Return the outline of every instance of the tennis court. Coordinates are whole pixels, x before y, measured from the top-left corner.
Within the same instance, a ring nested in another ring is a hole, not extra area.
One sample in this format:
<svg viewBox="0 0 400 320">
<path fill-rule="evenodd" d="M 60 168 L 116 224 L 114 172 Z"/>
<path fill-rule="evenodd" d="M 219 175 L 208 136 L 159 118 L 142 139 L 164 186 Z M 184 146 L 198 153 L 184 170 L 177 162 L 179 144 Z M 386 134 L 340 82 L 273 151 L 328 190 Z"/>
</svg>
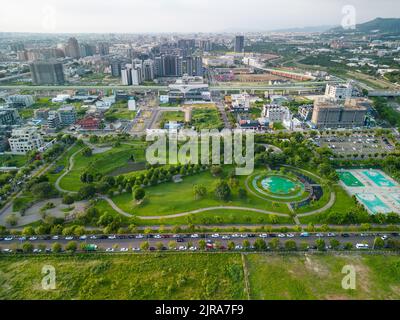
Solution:
<svg viewBox="0 0 400 320">
<path fill-rule="evenodd" d="M 361 187 L 365 185 L 355 177 L 351 172 L 347 171 L 338 171 L 338 174 L 340 179 L 346 186 L 353 187 Z"/>
</svg>

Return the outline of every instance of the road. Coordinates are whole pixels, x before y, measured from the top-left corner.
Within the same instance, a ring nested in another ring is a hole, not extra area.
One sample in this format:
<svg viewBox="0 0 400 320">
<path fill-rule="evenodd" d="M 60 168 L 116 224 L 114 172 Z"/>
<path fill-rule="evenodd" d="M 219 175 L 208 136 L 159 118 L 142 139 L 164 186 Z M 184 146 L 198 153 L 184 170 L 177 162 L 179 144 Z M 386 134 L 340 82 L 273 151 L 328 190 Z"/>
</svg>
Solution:
<svg viewBox="0 0 400 320">
<path fill-rule="evenodd" d="M 242 245 L 244 240 L 249 240 L 251 246 L 257 238 L 260 238 L 260 234 L 230 233 L 221 233 L 218 237 L 214 237 L 210 234 L 198 234 L 199 238 L 192 238 L 190 234 L 181 234 L 179 241 L 170 234 L 158 235 L 154 234 L 144 235 L 140 235 L 141 238 L 134 238 L 139 235 L 119 235 L 114 240 L 102 235 L 105 239 L 100 239 L 98 234 L 97 239 L 92 239 L 88 236 L 84 241 L 75 236 L 73 240 L 79 243 L 96 244 L 100 250 L 115 247 L 117 252 L 122 248 L 139 248 L 143 242 L 148 241 L 150 246 L 155 247 L 157 243 L 161 243 L 168 248 L 171 241 L 177 242 L 173 246 L 194 246 L 198 247 L 199 240 L 203 239 L 212 244 L 218 243 L 226 248 L 230 240 L 237 245 Z M 279 237 L 277 233 L 269 233 L 267 237 L 263 238 L 267 243 L 273 239 L 279 239 L 281 244 L 288 240 L 293 240 L 299 245 L 306 242 L 312 247 L 317 239 L 324 239 L 327 247 L 332 239 L 336 239 L 343 245 L 346 243 L 352 243 L 354 247 L 358 243 L 367 243 L 372 248 L 375 237 L 384 235 L 373 233 L 350 233 L 345 237 L 339 233 L 334 236 L 330 236 L 326 233 L 319 236 L 316 233 L 312 234 L 310 233 L 308 237 L 301 237 L 299 233 L 292 233 L 293 237 L 287 237 L 292 234 L 286 234 L 283 238 Z M 36 246 L 42 244 L 49 248 L 56 242 L 65 245 L 72 239 L 65 239 L 65 237 L 60 236 L 60 238 L 55 240 L 51 239 L 47 240 L 40 239 L 28 241 Z M 6 241 L 0 237 L 0 245 L 1 249 L 12 249 L 28 240 L 24 240 L 16 237 L 12 240 Z M 399 233 L 385 233 L 390 238 L 399 238 Z M 222 237 L 230 237 L 227 239 Z"/>
</svg>

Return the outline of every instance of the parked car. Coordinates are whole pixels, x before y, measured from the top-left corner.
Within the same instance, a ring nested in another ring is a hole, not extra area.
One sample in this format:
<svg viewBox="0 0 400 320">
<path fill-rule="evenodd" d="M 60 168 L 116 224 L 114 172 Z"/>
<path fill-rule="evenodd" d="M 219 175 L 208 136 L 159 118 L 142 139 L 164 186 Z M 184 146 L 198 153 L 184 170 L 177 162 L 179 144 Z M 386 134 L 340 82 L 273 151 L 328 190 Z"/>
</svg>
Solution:
<svg viewBox="0 0 400 320">
<path fill-rule="evenodd" d="M 218 238 L 221 236 L 217 233 L 213 234 L 210 236 L 213 238 Z"/>
<path fill-rule="evenodd" d="M 116 239 L 116 235 L 112 235 L 108 236 L 108 239 L 112 240 Z"/>
<path fill-rule="evenodd" d="M 34 241 L 38 239 L 36 236 L 32 236 L 28 239 L 31 241 Z"/>
<path fill-rule="evenodd" d="M 67 236 L 66 235 L 65 240 L 72 240 L 75 238 L 72 236 Z"/>
<path fill-rule="evenodd" d="M 111 248 L 106 248 L 105 252 L 106 251 L 107 252 L 114 252 L 114 248 L 113 248 L 109 247 Z"/>
<path fill-rule="evenodd" d="M 309 237 L 309 233 L 307 232 L 302 232 L 300 235 L 300 237 Z"/>
<path fill-rule="evenodd" d="M 368 249 L 369 247 L 369 245 L 364 243 L 357 243 L 356 246 L 357 249 Z"/>
<path fill-rule="evenodd" d="M 193 234 L 192 233 L 191 238 L 199 238 L 199 235 L 197 234 Z"/>
<path fill-rule="evenodd" d="M 127 248 L 122 248 L 121 247 L 120 252 L 127 252 L 130 250 Z"/>
</svg>

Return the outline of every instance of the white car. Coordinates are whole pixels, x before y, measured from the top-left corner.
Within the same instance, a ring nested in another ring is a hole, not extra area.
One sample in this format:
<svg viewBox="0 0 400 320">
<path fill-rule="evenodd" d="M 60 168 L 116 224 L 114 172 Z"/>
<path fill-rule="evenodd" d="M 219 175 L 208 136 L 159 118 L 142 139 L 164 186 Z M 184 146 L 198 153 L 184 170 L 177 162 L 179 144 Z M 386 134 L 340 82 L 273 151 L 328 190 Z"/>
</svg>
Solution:
<svg viewBox="0 0 400 320">
<path fill-rule="evenodd" d="M 223 235 L 222 238 L 223 239 L 225 240 L 230 239 L 230 236 L 228 235 Z"/>
<path fill-rule="evenodd" d="M 385 241 L 386 240 L 390 237 L 386 236 L 388 235 L 384 235 L 380 238 Z"/>
<path fill-rule="evenodd" d="M 284 238 L 285 236 L 285 234 L 281 233 L 277 235 L 279 238 Z"/>
<path fill-rule="evenodd" d="M 241 236 L 238 234 L 234 234 L 233 233 L 232 238 L 238 238 Z"/>
<path fill-rule="evenodd" d="M 7 249 L 3 249 L 2 252 L 7 253 L 12 253 L 12 249 L 5 248 Z"/>
<path fill-rule="evenodd" d="M 108 236 L 108 240 L 109 239 L 113 240 L 117 238 L 116 237 L 115 235 L 112 235 Z"/>
<path fill-rule="evenodd" d="M 322 233 L 317 233 L 316 236 L 319 237 L 324 237 L 324 234 Z"/>
<path fill-rule="evenodd" d="M 127 248 L 122 248 L 121 247 L 120 252 L 127 252 L 130 250 Z"/>
<path fill-rule="evenodd" d="M 87 238 L 87 236 L 85 235 L 83 235 L 78 238 L 81 240 L 86 240 Z"/>
<path fill-rule="evenodd" d="M 187 250 L 187 247 L 185 246 L 179 246 L 178 250 L 183 251 Z"/>
<path fill-rule="evenodd" d="M 288 238 L 293 238 L 294 236 L 294 234 L 290 233 L 286 235 Z"/>
<path fill-rule="evenodd" d="M 217 234 L 212 234 L 211 237 L 214 238 L 219 238 L 220 236 L 220 235 L 216 233 Z"/>
<path fill-rule="evenodd" d="M 71 240 L 75 239 L 71 236 L 67 236 L 66 238 L 65 236 L 65 240 Z"/>
<path fill-rule="evenodd" d="M 193 234 L 192 233 L 191 238 L 199 238 L 199 235 L 197 234 Z"/>
<path fill-rule="evenodd" d="M 98 238 L 97 237 L 96 235 L 92 235 L 91 237 L 90 235 L 90 239 L 94 240 Z"/>
<path fill-rule="evenodd" d="M 356 246 L 357 249 L 368 249 L 369 247 L 369 245 L 367 244 L 361 243 L 357 243 Z"/>
<path fill-rule="evenodd" d="M 58 237 L 60 236 L 56 235 L 52 237 L 52 240 L 57 240 L 60 238 Z"/>
<path fill-rule="evenodd" d="M 334 237 L 337 235 L 334 233 L 328 233 L 327 236 L 330 237 Z"/>
<path fill-rule="evenodd" d="M 137 239 L 141 239 L 145 237 L 141 234 L 139 234 L 134 237 Z"/>
<path fill-rule="evenodd" d="M 247 238 L 248 236 L 248 234 L 241 234 L 240 237 L 243 238 Z"/>
<path fill-rule="evenodd" d="M 140 248 L 136 248 L 134 247 L 133 246 L 132 251 L 140 251 Z"/>
<path fill-rule="evenodd" d="M 114 252 L 114 248 L 108 248 L 107 247 L 106 252 Z"/>
<path fill-rule="evenodd" d="M 267 234 L 263 233 L 264 234 L 260 234 L 259 237 L 262 238 L 266 238 L 269 236 Z"/>
<path fill-rule="evenodd" d="M 240 245 L 236 245 L 235 248 L 235 250 L 242 250 L 243 248 L 244 247 Z"/>
<path fill-rule="evenodd" d="M 33 236 L 28 239 L 31 241 L 37 240 L 37 237 L 35 236 Z"/>
<path fill-rule="evenodd" d="M 196 248 L 198 247 L 192 246 L 188 249 L 191 251 L 195 251 L 198 249 Z"/>
<path fill-rule="evenodd" d="M 33 253 L 41 253 L 42 250 L 40 249 L 33 249 Z"/>
</svg>

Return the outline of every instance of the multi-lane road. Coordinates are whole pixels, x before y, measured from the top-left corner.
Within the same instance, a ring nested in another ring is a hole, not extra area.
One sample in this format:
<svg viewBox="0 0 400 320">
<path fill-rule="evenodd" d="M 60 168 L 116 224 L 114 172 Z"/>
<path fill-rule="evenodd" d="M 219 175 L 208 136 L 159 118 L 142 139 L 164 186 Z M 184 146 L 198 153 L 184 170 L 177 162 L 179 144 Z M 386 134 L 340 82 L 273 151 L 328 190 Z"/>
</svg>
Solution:
<svg viewBox="0 0 400 320">
<path fill-rule="evenodd" d="M 227 249 L 228 243 L 232 241 L 238 249 L 242 249 L 244 239 L 248 240 L 252 246 L 256 239 L 260 238 L 268 242 L 273 239 L 279 239 L 282 245 L 286 240 L 293 240 L 299 245 L 307 242 L 311 249 L 314 246 L 317 239 L 324 239 L 327 246 L 329 246 L 332 239 L 338 240 L 342 246 L 346 243 L 352 243 L 354 247 L 359 243 L 368 244 L 369 248 L 373 248 L 373 244 L 376 237 L 380 237 L 385 240 L 392 238 L 394 239 L 399 238 L 399 233 L 391 233 L 386 233 L 280 233 L 230 233 L 208 234 L 181 234 L 177 235 L 169 234 L 153 234 L 145 235 L 141 234 L 131 235 L 91 235 L 78 237 L 68 236 L 34 236 L 30 237 L 16 236 L 6 236 L 0 237 L 0 247 L 3 251 L 9 249 L 15 250 L 18 246 L 28 241 L 36 246 L 43 243 L 49 250 L 55 242 L 64 245 L 71 241 L 76 241 L 77 243 L 96 244 L 99 250 L 107 250 L 115 252 L 120 252 L 124 247 L 130 251 L 135 249 L 138 250 L 143 242 L 148 242 L 150 247 L 155 249 L 161 242 L 165 248 L 169 248 L 172 242 L 175 249 L 187 250 L 191 247 L 199 249 L 199 240 L 205 240 L 210 248 L 218 249 Z M 214 246 L 218 244 L 218 248 Z"/>
</svg>

